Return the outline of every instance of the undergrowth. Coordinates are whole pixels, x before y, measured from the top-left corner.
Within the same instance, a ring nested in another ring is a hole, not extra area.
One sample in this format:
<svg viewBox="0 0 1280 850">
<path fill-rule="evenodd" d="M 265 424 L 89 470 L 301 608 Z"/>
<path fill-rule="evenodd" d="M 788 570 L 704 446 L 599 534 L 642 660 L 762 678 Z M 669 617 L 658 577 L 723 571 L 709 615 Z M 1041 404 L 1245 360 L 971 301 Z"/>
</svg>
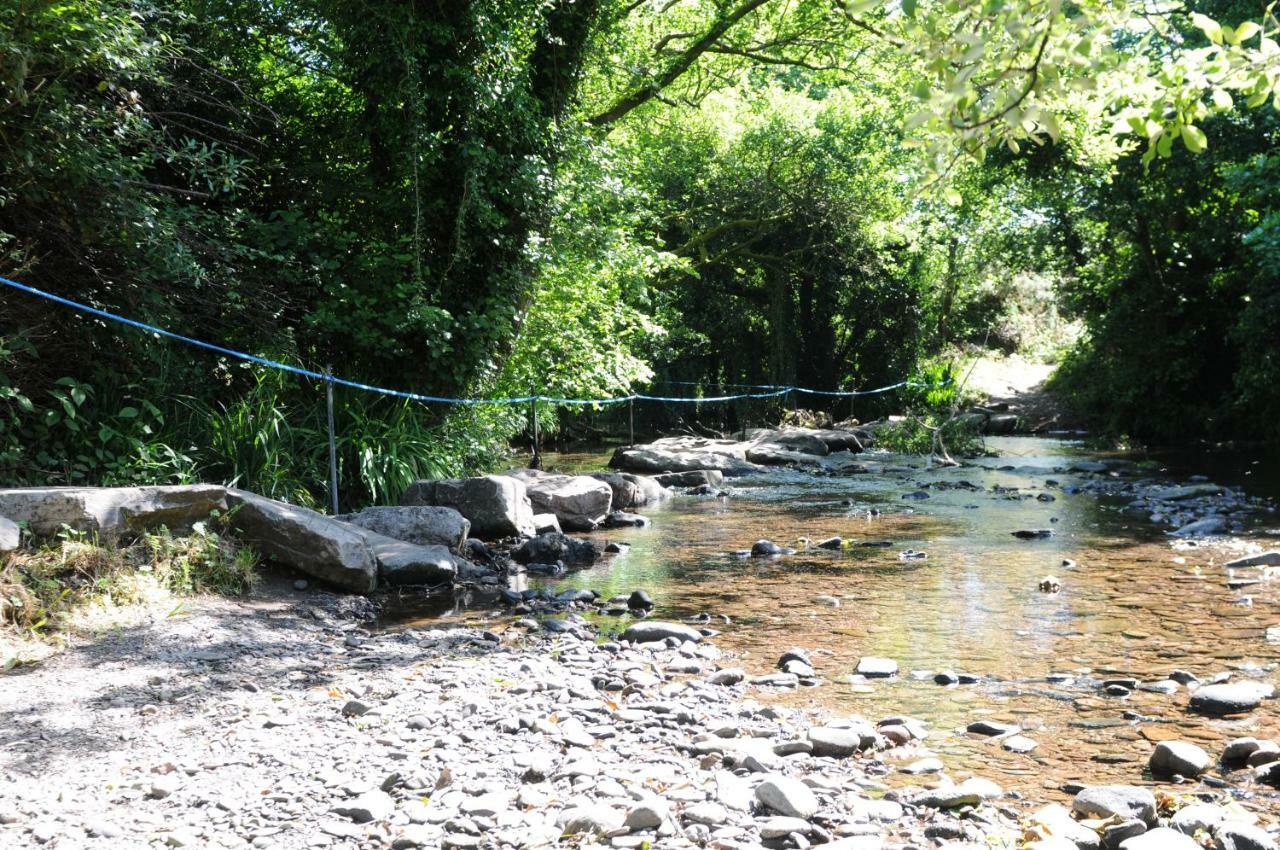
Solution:
<svg viewBox="0 0 1280 850">
<path fill-rule="evenodd" d="M 940 429 L 941 442 L 952 456 L 975 457 L 987 453 L 981 431 L 972 423 L 961 418 L 951 419 L 947 414 L 927 413 L 891 422 L 876 430 L 876 447 L 895 453 L 928 455 L 935 450 L 934 437 L 935 429 Z"/>
<path fill-rule="evenodd" d="M 91 606 L 111 608 L 165 600 L 170 597 L 202 593 L 234 595 L 249 591 L 258 559 L 253 550 L 220 533 L 208 523 L 197 523 L 189 534 L 175 535 L 166 529 L 144 534 L 129 544 L 117 547 L 105 545 L 68 529 L 53 540 L 32 549 L 15 552 L 0 564 L 0 626 L 16 627 L 38 637 L 66 626 L 70 617 Z"/>
</svg>

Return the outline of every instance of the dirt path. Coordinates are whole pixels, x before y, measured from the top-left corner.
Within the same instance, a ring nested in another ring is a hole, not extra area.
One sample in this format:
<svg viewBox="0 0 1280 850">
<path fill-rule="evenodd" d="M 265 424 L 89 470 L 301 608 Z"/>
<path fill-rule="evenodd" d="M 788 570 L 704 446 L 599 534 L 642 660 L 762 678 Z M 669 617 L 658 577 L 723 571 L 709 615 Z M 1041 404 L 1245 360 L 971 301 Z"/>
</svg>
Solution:
<svg viewBox="0 0 1280 850">
<path fill-rule="evenodd" d="M 1056 365 L 1026 359 L 1018 355 L 1001 356 L 988 354 L 965 366 L 966 370 L 972 367 L 967 383 L 968 388 L 985 397 L 989 405 L 996 406 L 1007 405 L 1010 412 L 1016 413 L 1022 418 L 1025 428 L 1035 432 L 1078 428 L 1079 424 L 1065 410 L 1059 399 L 1045 387 Z"/>
</svg>

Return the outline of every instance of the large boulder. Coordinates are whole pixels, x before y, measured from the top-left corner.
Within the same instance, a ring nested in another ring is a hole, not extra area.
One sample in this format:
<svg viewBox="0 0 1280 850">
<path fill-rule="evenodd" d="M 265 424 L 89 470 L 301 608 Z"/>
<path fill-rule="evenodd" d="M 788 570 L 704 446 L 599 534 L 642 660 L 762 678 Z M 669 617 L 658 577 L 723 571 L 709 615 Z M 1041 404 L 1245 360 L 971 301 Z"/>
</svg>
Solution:
<svg viewBox="0 0 1280 850">
<path fill-rule="evenodd" d="M 12 521 L 0 515 L 0 555 L 6 554 L 19 548 L 21 537 L 21 531 L 19 526 Z"/>
<path fill-rule="evenodd" d="M 588 476 L 557 475 L 536 470 L 511 470 L 506 475 L 523 482 L 535 513 L 549 513 L 555 515 L 563 529 L 571 531 L 590 531 L 600 527 L 612 508 L 613 490 L 609 484 Z"/>
<path fill-rule="evenodd" d="M 442 546 L 458 552 L 470 535 L 471 522 L 454 508 L 442 506 L 400 506 L 396 507 L 371 507 L 354 514 L 337 517 L 349 523 L 387 537 L 421 546 Z"/>
<path fill-rule="evenodd" d="M 459 559 L 443 545 L 419 545 L 370 531 L 361 531 L 377 566 L 378 577 L 381 583 L 393 586 L 418 585 L 435 585 L 453 582 L 459 571 Z"/>
<path fill-rule="evenodd" d="M 232 489 L 225 492 L 233 526 L 241 538 L 266 557 L 347 590 L 360 593 L 372 592 L 377 586 L 378 566 L 366 536 L 372 533 L 301 507 L 279 502 L 247 492 Z"/>
<path fill-rule="evenodd" d="M 832 428 L 834 429 L 815 429 L 811 433 L 826 444 L 829 452 L 848 451 L 854 453 L 859 453 L 863 451 L 865 446 L 873 443 L 873 436 L 868 432 L 856 429 Z"/>
<path fill-rule="evenodd" d="M 471 533 L 483 539 L 495 539 L 514 536 L 531 537 L 535 532 L 532 507 L 523 481 L 509 476 L 483 476 L 465 479 L 425 480 L 415 482 L 408 487 L 400 500 L 402 506 L 436 505 L 454 508 L 471 523 Z"/>
<path fill-rule="evenodd" d="M 53 536 L 65 526 L 96 537 L 103 542 L 114 542 L 124 535 L 162 526 L 175 530 L 190 528 L 193 523 L 206 519 L 215 511 L 224 511 L 228 508 L 226 488 L 214 485 L 101 488 L 37 488 L 0 490 L 0 515 L 16 523 L 26 523 L 31 533 L 37 536 Z"/>
<path fill-rule="evenodd" d="M 780 430 L 760 429 L 747 432 L 748 437 L 756 447 L 767 447 L 816 456 L 825 456 L 830 452 L 827 443 L 812 431 L 807 429 L 788 428 Z M 746 457 L 751 460 L 749 449 Z"/>
<path fill-rule="evenodd" d="M 511 557 L 518 563 L 525 564 L 537 563 L 542 564 L 553 564 L 559 561 L 567 565 L 582 566 L 589 566 L 601 557 L 601 551 L 594 542 L 586 540 L 578 540 L 557 532 L 547 532 L 526 541 L 511 553 Z"/>
<path fill-rule="evenodd" d="M 601 481 L 608 485 L 612 491 L 612 506 L 614 510 L 626 510 L 658 503 L 671 497 L 671 492 L 655 479 L 628 473 L 597 472 L 590 473 L 588 477 Z"/>
<path fill-rule="evenodd" d="M 726 476 L 750 475 L 761 471 L 761 467 L 740 457 L 708 451 L 674 451 L 650 447 L 635 447 L 616 450 L 609 464 L 613 468 L 645 473 L 661 473 L 715 470 Z"/>
</svg>

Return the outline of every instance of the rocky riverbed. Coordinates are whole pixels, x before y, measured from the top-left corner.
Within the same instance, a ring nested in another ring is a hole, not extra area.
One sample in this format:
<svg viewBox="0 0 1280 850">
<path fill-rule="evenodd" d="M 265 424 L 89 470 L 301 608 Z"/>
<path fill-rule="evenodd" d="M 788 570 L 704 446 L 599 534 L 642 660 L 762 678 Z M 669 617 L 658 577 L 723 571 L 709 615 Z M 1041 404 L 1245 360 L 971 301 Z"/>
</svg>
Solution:
<svg viewBox="0 0 1280 850">
<path fill-rule="evenodd" d="M 77 647 L 46 663 L 5 677 L 0 699 L 0 845 L 49 847 L 478 848 L 558 846 L 640 848 L 830 848 L 1023 847 L 1176 850 L 1216 834 L 1220 848 L 1275 847 L 1266 830 L 1276 813 L 1248 779 L 1150 787 L 1137 775 L 1133 787 L 1085 788 L 1064 806 L 1007 792 L 989 778 L 954 769 L 930 749 L 937 731 L 908 716 L 854 717 L 770 705 L 777 677 L 748 675 L 716 645 L 714 629 L 645 619 L 608 641 L 577 613 L 550 620 L 509 619 L 489 632 L 460 626 L 372 633 L 360 625 L 369 612 L 355 598 L 293 588 L 282 578 L 264 585 L 248 601 L 202 600 L 189 610 Z M 1165 774 L 1230 773 L 1195 746 L 1180 745 L 1159 757 Z M 1268 782 L 1274 742 L 1238 742 L 1229 757 Z M 803 651 L 778 661 L 790 671 L 803 672 Z M 980 732 L 1012 738 L 1010 729 L 983 727 Z"/>
<path fill-rule="evenodd" d="M 460 591 L 451 617 L 376 616 L 375 604 L 276 572 L 246 600 L 204 599 L 156 610 L 134 627 L 109 629 L 38 666 L 17 668 L 0 681 L 0 847 L 520 847 L 973 848 L 1274 848 L 1280 768 L 1270 617 L 1276 606 L 1272 560 L 1254 541 L 1162 534 L 1217 517 L 1215 528 L 1264 535 L 1274 505 L 1238 488 L 1182 479 L 1127 462 L 1009 456 L 954 470 L 928 469 L 917 461 L 860 455 L 858 466 L 768 470 L 725 482 L 708 474 L 656 482 L 691 489 L 677 498 L 640 480 L 603 473 L 593 482 L 536 475 L 476 482 L 496 492 L 535 490 L 534 505 L 494 513 L 495 533 L 579 524 L 599 528 L 584 539 L 546 535 L 489 549 L 436 507 L 431 535 L 411 544 L 464 548 L 487 581 L 504 573 L 513 585 Z M 403 536 L 386 512 L 347 518 L 354 526 Z M 423 500 L 452 502 L 483 523 L 468 494 L 429 492 Z M 611 516 L 619 503 L 648 511 L 652 524 Z"/>
</svg>

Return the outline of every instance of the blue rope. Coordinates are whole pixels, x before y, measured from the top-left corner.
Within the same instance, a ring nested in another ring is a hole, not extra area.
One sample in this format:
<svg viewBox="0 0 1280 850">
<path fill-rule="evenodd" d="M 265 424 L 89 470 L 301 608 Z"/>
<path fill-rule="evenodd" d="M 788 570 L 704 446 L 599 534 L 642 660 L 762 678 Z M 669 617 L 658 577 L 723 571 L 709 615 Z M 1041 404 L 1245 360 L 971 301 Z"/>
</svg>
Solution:
<svg viewBox="0 0 1280 850">
<path fill-rule="evenodd" d="M 280 370 L 303 377 L 336 385 L 415 401 L 456 405 L 516 405 L 540 402 L 568 406 L 604 406 L 636 401 L 647 401 L 667 403 L 713 403 L 747 399 L 777 398 L 795 392 L 829 396 L 855 396 L 882 393 L 905 386 L 925 386 L 914 382 L 906 381 L 873 390 L 838 392 L 774 385 L 730 384 L 726 386 L 765 390 L 765 392 L 703 397 L 669 397 L 640 394 L 600 399 L 577 399 L 549 397 L 538 395 L 493 399 L 470 399 L 432 396 L 379 387 L 310 370 L 189 337 L 59 296 L 0 276 L 0 283 L 12 288 L 97 317 L 244 361 Z"/>
</svg>

